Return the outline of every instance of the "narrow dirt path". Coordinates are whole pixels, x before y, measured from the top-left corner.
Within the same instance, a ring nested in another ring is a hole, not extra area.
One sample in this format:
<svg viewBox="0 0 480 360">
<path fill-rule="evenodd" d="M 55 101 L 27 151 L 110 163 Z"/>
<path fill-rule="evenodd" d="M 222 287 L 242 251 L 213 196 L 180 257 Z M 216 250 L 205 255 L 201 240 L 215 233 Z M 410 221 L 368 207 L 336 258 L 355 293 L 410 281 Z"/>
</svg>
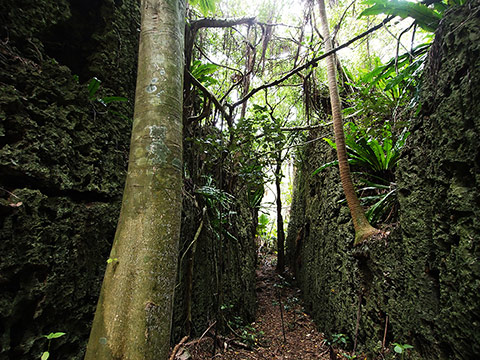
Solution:
<svg viewBox="0 0 480 360">
<path fill-rule="evenodd" d="M 214 337 L 213 330 L 209 331 L 202 338 L 187 342 L 179 347 L 175 357 L 170 359 L 185 360 L 199 360 L 216 359 L 233 360 L 276 359 L 280 360 L 289 359 L 304 359 L 309 360 L 320 359 L 343 358 L 343 356 L 330 354 L 330 349 L 326 344 L 322 334 L 317 330 L 315 325 L 308 315 L 304 312 L 301 304 L 299 290 L 293 287 L 275 272 L 271 257 L 265 257 L 257 271 L 257 281 L 256 286 L 258 306 L 255 322 L 246 327 L 235 329 L 235 333 L 228 337 L 217 337 L 216 353 L 214 355 Z"/>
</svg>

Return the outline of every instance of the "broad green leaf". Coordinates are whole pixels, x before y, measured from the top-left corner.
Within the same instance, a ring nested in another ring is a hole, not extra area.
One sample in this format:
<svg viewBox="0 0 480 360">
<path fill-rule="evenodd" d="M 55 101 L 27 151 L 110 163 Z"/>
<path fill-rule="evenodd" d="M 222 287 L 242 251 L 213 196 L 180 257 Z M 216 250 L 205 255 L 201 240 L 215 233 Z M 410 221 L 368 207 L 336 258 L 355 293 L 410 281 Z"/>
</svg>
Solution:
<svg viewBox="0 0 480 360">
<path fill-rule="evenodd" d="M 216 4 L 216 0 L 190 0 L 190 4 L 194 6 L 198 6 L 199 9 L 204 16 L 208 16 L 210 13 L 214 13 L 215 12 Z"/>
<path fill-rule="evenodd" d="M 390 207 L 394 200 L 394 196 L 396 192 L 395 189 L 385 194 L 381 194 L 377 199 L 381 199 L 374 204 L 370 208 L 366 213 L 367 218 L 371 223 L 375 224 L 380 217 L 382 213 L 384 213 L 386 209 Z"/>
<path fill-rule="evenodd" d="M 90 80 L 88 87 L 88 92 L 90 100 L 91 100 L 95 99 L 95 95 L 98 90 L 100 86 L 101 82 L 98 78 L 94 77 Z"/>
<path fill-rule="evenodd" d="M 336 145 L 335 142 L 328 138 L 323 138 L 323 140 L 327 142 L 333 149 L 336 149 Z"/>
<path fill-rule="evenodd" d="M 47 335 L 45 335 L 46 338 L 50 340 L 51 339 L 59 338 L 60 337 L 66 334 L 67 333 L 61 332 L 57 332 L 55 333 L 51 333 Z"/>
<path fill-rule="evenodd" d="M 48 351 L 46 351 L 42 354 L 41 359 L 42 360 L 46 360 L 48 359 L 50 355 Z"/>
<path fill-rule="evenodd" d="M 338 164 L 338 160 L 337 160 L 330 162 L 323 165 L 316 169 L 311 175 L 313 176 L 317 174 L 326 168 L 333 166 L 339 165 Z"/>
<path fill-rule="evenodd" d="M 100 99 L 101 102 L 105 104 L 108 104 L 112 102 L 126 102 L 127 100 L 128 99 L 124 97 L 112 96 L 110 97 L 104 97 Z"/>
<path fill-rule="evenodd" d="M 203 75 L 208 75 L 213 73 L 220 67 L 214 64 L 202 64 L 197 60 L 193 64 L 191 74 L 198 78 L 202 76 Z"/>
<path fill-rule="evenodd" d="M 441 15 L 423 4 L 406 1 L 379 1 L 377 0 L 372 7 L 366 9 L 361 13 L 359 17 L 371 15 L 377 15 L 383 13 L 385 14 L 398 16 L 404 19 L 410 17 L 414 19 L 420 27 L 427 31 L 433 32 L 437 27 L 441 18 Z M 367 2 L 367 4 L 371 4 L 373 2 Z"/>
<path fill-rule="evenodd" d="M 398 345 L 397 344 L 394 348 L 394 351 L 397 353 L 402 354 L 403 352 L 403 348 Z"/>
</svg>

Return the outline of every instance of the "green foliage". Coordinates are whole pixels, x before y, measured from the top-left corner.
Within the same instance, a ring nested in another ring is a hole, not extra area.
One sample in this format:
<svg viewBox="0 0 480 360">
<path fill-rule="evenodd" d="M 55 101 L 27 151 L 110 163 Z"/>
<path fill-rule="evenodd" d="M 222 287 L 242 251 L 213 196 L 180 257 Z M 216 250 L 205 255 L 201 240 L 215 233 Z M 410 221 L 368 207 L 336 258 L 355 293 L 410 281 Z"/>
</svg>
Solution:
<svg viewBox="0 0 480 360">
<path fill-rule="evenodd" d="M 393 183 L 386 185 L 371 182 L 365 179 L 359 179 L 366 186 L 358 190 L 360 193 L 373 192 L 373 195 L 361 196 L 360 200 L 363 205 L 370 205 L 369 209 L 366 212 L 366 216 L 370 223 L 376 225 L 384 214 L 396 204 L 396 195 L 397 193 Z"/>
<path fill-rule="evenodd" d="M 99 89 L 102 81 L 95 77 L 93 77 L 90 81 L 87 88 L 88 90 L 88 95 L 90 100 L 93 101 L 97 101 L 106 107 L 109 104 L 113 102 L 125 102 L 128 100 L 124 97 L 114 96 L 101 97 L 101 98 L 97 97 L 97 93 Z"/>
<path fill-rule="evenodd" d="M 264 189 L 263 185 L 259 186 L 255 189 L 254 187 L 250 187 L 248 197 L 249 206 L 252 208 L 259 208 L 261 204 L 261 202 L 263 198 L 264 193 Z"/>
<path fill-rule="evenodd" d="M 405 359 L 405 354 L 406 354 L 408 349 L 413 349 L 413 346 L 412 346 L 408 344 L 393 343 L 392 345 L 394 345 L 394 351 L 399 354 L 401 354 L 401 358 L 402 360 Z"/>
<path fill-rule="evenodd" d="M 398 16 L 404 19 L 410 17 L 414 19 L 417 24 L 425 30 L 433 32 L 437 27 L 441 18 L 441 13 L 439 13 L 437 9 L 432 9 L 423 4 L 414 2 L 395 0 L 368 0 L 364 3 L 368 5 L 374 5 L 362 12 L 359 16 L 365 16 L 383 14 L 393 15 Z"/>
<path fill-rule="evenodd" d="M 347 118 L 354 117 L 356 122 L 364 128 L 375 130 L 378 122 L 390 121 L 396 127 L 405 127 L 412 111 L 418 109 L 419 89 L 422 74 L 430 43 L 428 42 L 416 47 L 411 51 L 393 58 L 385 64 L 381 64 L 379 58 L 375 59 L 377 66 L 371 71 L 355 79 L 353 75 L 347 72 L 350 81 L 349 85 L 355 89 L 346 100 L 350 106 L 345 108 L 343 112 Z"/>
<path fill-rule="evenodd" d="M 49 340 L 57 338 L 59 338 L 65 335 L 67 333 L 61 332 L 57 332 L 55 333 L 51 333 L 47 335 L 42 335 Z"/>
<path fill-rule="evenodd" d="M 218 68 L 218 66 L 214 64 L 209 63 L 203 64 L 200 60 L 195 60 L 192 64 L 191 70 L 191 74 L 201 83 L 206 87 L 207 87 L 213 84 L 218 84 L 218 81 L 210 75 L 216 72 Z"/>
<path fill-rule="evenodd" d="M 349 136 L 346 136 L 346 144 L 349 157 L 352 159 L 352 164 L 371 169 L 375 173 L 387 171 L 393 169 L 399 159 L 400 153 L 404 146 L 409 133 L 405 129 L 396 140 L 394 140 L 390 124 L 386 122 L 381 133 L 381 139 L 374 137 L 353 123 L 347 123 L 350 128 Z"/>
<path fill-rule="evenodd" d="M 93 77 L 90 81 L 88 85 L 88 91 L 89 99 L 91 100 L 95 100 L 96 98 L 96 94 L 100 86 L 101 82 L 102 81 L 95 77 Z"/>
<path fill-rule="evenodd" d="M 369 134 L 370 129 L 364 129 L 352 123 L 346 124 L 347 128 L 345 135 L 349 164 L 357 166 L 365 171 L 356 173 L 364 177 L 359 180 L 362 187 L 357 190 L 360 194 L 359 199 L 363 205 L 369 205 L 369 209 L 366 212 L 366 216 L 370 223 L 374 225 L 395 205 L 396 199 L 396 191 L 395 184 L 387 179 L 396 165 L 402 150 L 410 133 L 404 129 L 399 136 L 395 138 L 391 130 L 390 124 L 386 122 L 380 132 L 377 129 L 377 135 L 380 139 Z M 324 164 L 314 171 L 312 175 L 317 174 L 328 167 L 338 165 L 338 159 L 337 160 Z M 324 140 L 335 149 L 336 147 L 335 143 L 329 139 Z M 374 181 L 366 179 L 371 177 Z"/>
<path fill-rule="evenodd" d="M 49 359 L 50 355 L 50 348 L 51 340 L 54 339 L 59 338 L 65 335 L 67 333 L 61 332 L 54 332 L 56 333 L 51 333 L 47 335 L 43 335 L 41 336 L 47 339 L 48 339 L 48 347 L 47 351 L 44 351 L 41 356 L 41 360 L 45 360 Z"/>
<path fill-rule="evenodd" d="M 87 88 L 89 100 L 93 103 L 93 102 L 97 102 L 104 106 L 107 110 L 113 114 L 118 116 L 131 123 L 131 119 L 116 111 L 110 110 L 108 108 L 109 104 L 117 102 L 126 102 L 127 100 L 125 97 L 113 96 L 97 97 L 97 93 L 100 88 L 101 82 L 98 78 L 94 77 L 89 81 Z M 95 112 L 98 110 L 94 108 Z"/>
<path fill-rule="evenodd" d="M 327 344 L 331 345 L 329 346 L 334 346 L 343 348 L 347 346 L 348 345 L 349 337 L 346 335 L 342 333 L 335 333 L 337 334 L 332 334 L 331 340 L 327 341 Z"/>
<path fill-rule="evenodd" d="M 267 229 L 268 223 L 269 225 L 270 220 L 266 214 L 261 214 L 258 219 L 258 224 L 256 230 L 258 236 L 262 236 L 266 235 Z"/>
<path fill-rule="evenodd" d="M 207 181 L 205 185 L 196 190 L 195 192 L 204 198 L 208 208 L 210 217 L 210 221 L 213 227 L 216 231 L 217 236 L 222 233 L 234 240 L 238 239 L 228 231 L 226 225 L 230 223 L 230 217 L 237 214 L 237 212 L 232 210 L 235 201 L 235 197 L 227 192 L 217 188 L 214 184 L 212 177 L 206 177 Z"/>
<path fill-rule="evenodd" d="M 191 0 L 189 1 L 192 6 L 196 6 L 201 12 L 204 16 L 208 16 L 210 14 L 215 12 L 217 0 Z"/>
<path fill-rule="evenodd" d="M 342 353 L 343 358 L 350 360 L 358 359 L 358 356 L 356 354 L 352 354 Z"/>
<path fill-rule="evenodd" d="M 257 331 L 256 328 L 250 325 L 246 325 L 239 330 L 239 334 L 242 342 L 244 343 L 251 348 L 257 346 L 259 342 L 260 342 L 264 335 L 264 331 Z"/>
<path fill-rule="evenodd" d="M 404 130 L 397 139 L 394 139 L 389 122 L 385 123 L 380 139 L 368 134 L 369 129 L 365 130 L 351 122 L 346 124 L 348 130 L 345 134 L 345 141 L 349 158 L 348 160 L 351 165 L 356 165 L 367 169 L 374 173 L 385 172 L 394 168 L 399 158 L 401 151 L 405 145 L 409 132 Z M 328 167 L 338 165 L 338 160 L 336 160 L 325 164 L 314 171 L 311 175 L 316 175 L 321 171 Z M 336 149 L 336 145 L 331 139 L 323 138 L 332 148 Z"/>
<path fill-rule="evenodd" d="M 353 84 L 357 91 L 347 101 L 352 105 L 343 111 L 346 116 L 360 115 L 359 117 L 364 121 L 373 121 L 380 116 L 385 119 L 389 119 L 396 120 L 403 108 L 410 109 L 414 109 L 418 106 L 419 85 L 425 62 L 431 43 L 427 42 L 417 46 L 409 52 L 400 55 L 393 58 L 384 65 L 380 64 L 373 70 L 361 77 L 356 81 L 352 78 Z"/>
</svg>

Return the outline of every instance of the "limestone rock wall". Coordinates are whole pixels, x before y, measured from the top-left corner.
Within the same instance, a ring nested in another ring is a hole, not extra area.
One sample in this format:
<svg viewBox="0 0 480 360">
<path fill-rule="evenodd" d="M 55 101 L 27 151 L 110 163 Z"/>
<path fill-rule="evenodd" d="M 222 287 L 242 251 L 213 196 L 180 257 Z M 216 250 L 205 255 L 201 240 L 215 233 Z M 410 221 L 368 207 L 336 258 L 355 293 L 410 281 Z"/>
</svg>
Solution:
<svg viewBox="0 0 480 360">
<path fill-rule="evenodd" d="M 476 359 L 480 353 L 480 210 L 480 104 L 477 99 L 480 95 L 480 1 L 474 0 L 450 12 L 442 22 L 431 50 L 423 80 L 421 113 L 413 122 L 410 138 L 396 172 L 399 197 L 399 224 L 386 239 L 370 243 L 358 249 L 353 249 L 353 229 L 347 207 L 337 205 L 342 193 L 336 168 L 323 172 L 321 176 L 309 176 L 317 167 L 335 157 L 327 146 L 307 147 L 301 167 L 302 178 L 297 183 L 297 193 L 302 194 L 298 208 L 303 210 L 295 212 L 297 229 L 289 234 L 289 249 L 305 299 L 319 326 L 329 334 L 348 333 L 351 345 L 356 334 L 357 312 L 360 307 L 358 345 L 372 357 L 380 354 L 385 328 L 387 345 L 395 342 L 412 344 L 414 348 L 413 358 L 432 359 Z M 298 223 L 305 233 L 299 237 Z"/>
<path fill-rule="evenodd" d="M 126 169 L 134 97 L 139 14 L 137 1 L 84 1 L 66 0 L 50 1 L 4 0 L 0 5 L 0 169 L 0 359 L 38 359 L 49 345 L 42 336 L 51 332 L 66 332 L 65 336 L 52 341 L 50 350 L 54 359 L 82 359 L 85 346 L 118 217 Z M 113 104 L 107 109 L 94 99 L 90 101 L 87 84 L 95 76 L 103 82 L 95 97 L 120 96 L 128 98 L 128 102 Z"/>
<path fill-rule="evenodd" d="M 52 340 L 50 349 L 53 359 L 83 359 L 84 352 L 117 222 L 126 173 L 134 102 L 139 26 L 139 2 L 135 0 L 2 0 L 0 6 L 0 359 L 38 359 L 49 343 L 41 336 L 54 332 L 66 332 L 65 336 Z M 194 254 L 194 277 L 192 293 L 192 334 L 202 333 L 213 318 L 224 319 L 215 313 L 223 303 L 231 305 L 245 319 L 251 319 L 255 310 L 255 248 L 254 239 L 256 214 L 248 205 L 244 188 L 229 189 L 236 199 L 231 210 L 236 212 L 224 226 L 234 237 L 219 236 L 207 216 Z M 203 185 L 199 182 L 191 186 L 187 184 L 182 223 L 181 252 L 188 248 L 196 234 L 205 202 L 193 189 Z M 186 308 L 185 303 L 186 269 L 189 257 L 185 257 L 180 265 L 175 314 L 175 336 L 185 333 Z M 107 109 L 95 98 L 119 96 L 128 98 L 128 102 L 112 103 Z M 99 90 L 90 98 L 88 83 L 94 76 L 102 81 Z M 198 155 L 196 148 L 186 147 L 185 160 Z"/>
</svg>

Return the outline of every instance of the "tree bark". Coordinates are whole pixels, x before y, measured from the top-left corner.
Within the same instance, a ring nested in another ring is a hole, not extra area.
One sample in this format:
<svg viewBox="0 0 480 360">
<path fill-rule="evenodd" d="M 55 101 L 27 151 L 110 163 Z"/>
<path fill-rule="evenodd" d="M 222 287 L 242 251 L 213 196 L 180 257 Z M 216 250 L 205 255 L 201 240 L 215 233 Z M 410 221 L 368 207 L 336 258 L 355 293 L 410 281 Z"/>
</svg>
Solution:
<svg viewBox="0 0 480 360">
<path fill-rule="evenodd" d="M 335 61 L 335 55 L 331 54 L 326 58 L 327 64 L 327 73 L 331 104 L 337 154 L 341 181 L 346 198 L 351 214 L 355 230 L 355 238 L 354 245 L 357 245 L 369 237 L 379 232 L 379 231 L 370 225 L 367 219 L 357 196 L 354 188 L 347 157 L 341 110 L 341 105 L 336 78 Z M 319 0 L 319 9 L 323 36 L 325 40 L 325 53 L 330 52 L 333 48 L 329 30 L 324 0 Z"/>
<path fill-rule="evenodd" d="M 134 121 L 132 133 L 128 171 L 121 211 L 114 242 L 104 278 L 85 358 L 89 360 L 125 359 L 134 360 L 158 360 L 167 359 L 169 350 L 173 299 L 177 263 L 181 218 L 182 194 L 182 102 L 183 82 L 184 10 L 185 4 L 183 0 L 141 0 L 142 17 Z"/>
<path fill-rule="evenodd" d="M 282 214 L 281 189 L 281 166 L 282 162 L 281 159 L 277 159 L 277 162 L 275 172 L 275 181 L 277 196 L 276 200 L 277 210 L 277 260 L 276 271 L 280 274 L 284 273 L 285 269 L 285 249 L 284 251 L 285 243 L 285 236 L 283 219 Z"/>
</svg>

